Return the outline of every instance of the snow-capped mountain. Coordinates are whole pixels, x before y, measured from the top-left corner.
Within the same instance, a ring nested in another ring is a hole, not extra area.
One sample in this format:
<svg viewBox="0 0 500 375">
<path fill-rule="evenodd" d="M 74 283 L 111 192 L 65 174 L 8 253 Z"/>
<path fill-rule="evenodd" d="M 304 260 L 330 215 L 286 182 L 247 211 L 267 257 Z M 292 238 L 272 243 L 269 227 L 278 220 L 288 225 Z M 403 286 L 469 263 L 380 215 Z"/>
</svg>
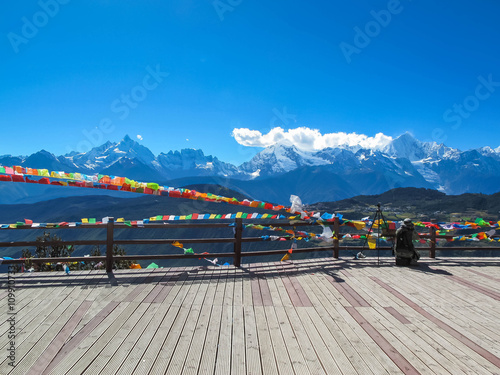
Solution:
<svg viewBox="0 0 500 375">
<path fill-rule="evenodd" d="M 205 156 L 202 150 L 190 149 L 183 149 L 180 151 L 170 151 L 167 153 L 160 153 L 157 158 L 157 161 L 160 167 L 164 172 L 165 176 L 170 179 L 191 176 L 205 175 L 210 176 L 214 175 L 219 176 L 239 175 L 239 171 L 237 167 L 229 163 L 222 162 L 218 158 L 209 155 Z"/>
<path fill-rule="evenodd" d="M 268 147 L 259 153 L 248 162 L 243 163 L 239 168 L 243 171 L 256 176 L 256 172 L 260 176 L 271 176 L 280 173 L 288 172 L 304 166 L 315 166 L 329 164 L 328 160 L 316 156 L 310 152 L 299 150 L 293 145 L 292 145 L 278 143 Z"/>
<path fill-rule="evenodd" d="M 85 153 L 73 153 L 58 156 L 43 150 L 28 156 L 0 155 L 0 165 L 19 165 L 37 168 L 87 173 L 98 173 L 128 177 L 143 181 L 164 181 L 180 179 L 185 182 L 196 179 L 196 183 L 208 182 L 215 177 L 224 179 L 228 186 L 251 195 L 256 199 L 268 200 L 271 195 L 276 202 L 288 203 L 290 192 L 300 196 L 305 203 L 328 199 L 330 191 L 335 193 L 330 200 L 342 199 L 359 194 L 377 194 L 396 187 L 421 187 L 437 189 L 449 194 L 459 194 L 469 192 L 493 193 L 500 190 L 500 148 L 483 147 L 475 150 L 462 151 L 432 142 L 421 142 L 407 132 L 393 140 L 383 148 L 373 149 L 349 146 L 312 151 L 304 151 L 293 145 L 281 143 L 268 147 L 240 166 L 220 161 L 217 157 L 204 154 L 202 150 L 186 149 L 161 153 L 157 157 L 146 147 L 126 136 L 118 143 L 107 142 Z"/>
</svg>

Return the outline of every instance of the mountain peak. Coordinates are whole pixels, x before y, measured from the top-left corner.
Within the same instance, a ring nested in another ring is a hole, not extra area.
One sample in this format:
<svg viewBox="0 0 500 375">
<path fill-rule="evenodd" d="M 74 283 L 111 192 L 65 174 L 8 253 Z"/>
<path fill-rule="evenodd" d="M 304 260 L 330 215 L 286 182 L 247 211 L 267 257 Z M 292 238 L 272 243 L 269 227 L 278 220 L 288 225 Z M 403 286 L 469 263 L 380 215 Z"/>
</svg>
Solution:
<svg viewBox="0 0 500 375">
<path fill-rule="evenodd" d="M 423 159 L 426 157 L 426 153 L 424 149 L 424 144 L 420 141 L 416 139 L 413 135 L 408 132 L 406 132 L 401 135 L 390 142 L 387 146 L 382 149 L 382 152 L 386 153 L 392 157 L 405 158 L 409 159 L 411 161 L 415 161 Z"/>
</svg>

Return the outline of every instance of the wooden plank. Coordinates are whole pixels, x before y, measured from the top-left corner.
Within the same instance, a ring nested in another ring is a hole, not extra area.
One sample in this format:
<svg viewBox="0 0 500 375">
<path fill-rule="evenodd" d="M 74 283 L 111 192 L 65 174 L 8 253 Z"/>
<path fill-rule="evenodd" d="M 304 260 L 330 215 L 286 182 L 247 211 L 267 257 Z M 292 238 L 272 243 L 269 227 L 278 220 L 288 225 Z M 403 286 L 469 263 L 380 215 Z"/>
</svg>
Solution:
<svg viewBox="0 0 500 375">
<path fill-rule="evenodd" d="M 16 365 L 11 373 L 21 374 L 25 374 L 33 364 L 44 349 L 59 331 L 58 327 L 67 322 L 69 316 L 64 317 L 63 313 L 72 314 L 78 307 L 79 303 L 65 300 L 58 303 L 54 310 L 44 317 L 43 321 L 22 340 L 19 340 L 19 334 L 16 338 Z M 0 365 L 0 373 L 7 373 L 12 369 L 7 366 L 8 359 L 6 358 Z M 57 332 L 50 331 L 51 326 L 55 324 Z M 42 340 L 45 336 L 49 342 Z"/>
<path fill-rule="evenodd" d="M 392 306 L 388 306 L 390 307 L 385 307 L 385 310 L 388 312 L 395 318 L 400 322 L 403 324 L 411 324 L 411 322 Z"/>
<path fill-rule="evenodd" d="M 313 276 L 310 276 L 305 279 L 304 285 L 309 295 L 314 306 L 314 309 L 306 309 L 316 328 L 341 369 L 342 373 L 349 374 L 353 373 L 358 374 L 366 374 L 370 372 L 369 368 L 357 353 L 352 344 L 353 344 L 347 337 L 337 323 L 339 321 L 343 319 L 339 316 L 333 317 L 326 310 L 331 309 L 330 305 L 319 289 L 318 290 L 312 280 Z M 382 371 L 384 369 L 373 367 L 370 369 Z M 378 362 L 374 360 L 371 365 Z"/>
<path fill-rule="evenodd" d="M 421 372 L 425 373 L 427 372 L 444 374 L 449 373 L 454 373 L 459 370 L 456 367 L 448 368 L 443 367 L 440 361 L 442 357 L 431 349 L 421 340 L 415 334 L 406 335 L 406 330 L 399 324 L 395 327 L 391 321 L 383 318 L 383 315 L 378 314 L 376 309 L 369 308 L 359 308 L 357 310 L 377 331 L 380 334 L 411 363 Z"/>
<path fill-rule="evenodd" d="M 97 335 L 97 329 L 88 336 L 77 349 L 73 351 L 71 355 L 65 359 L 71 359 L 72 364 L 67 363 L 67 371 L 71 373 L 79 374 L 84 372 L 89 367 L 92 362 L 98 358 L 104 361 L 96 366 L 101 367 L 105 365 L 116 347 L 120 345 L 133 326 L 140 318 L 144 312 L 147 306 L 132 302 L 125 307 L 122 313 L 113 320 L 109 326 L 104 326 L 105 330 L 99 335 Z M 63 366 L 60 365 L 57 372 L 63 371 Z M 102 357 L 96 353 L 103 353 Z M 108 352 L 104 349 L 109 346 Z M 63 365 L 64 359 L 61 363 Z M 109 349 L 113 349 L 111 352 Z"/>
<path fill-rule="evenodd" d="M 270 331 L 265 314 L 264 307 L 254 306 L 254 308 L 245 306 L 245 315 L 248 309 L 250 314 L 253 309 L 255 323 L 256 335 L 258 342 L 256 346 L 258 349 L 258 357 L 261 364 L 262 374 L 267 375 L 278 375 L 277 361 L 275 355 L 274 347 L 271 338 Z M 251 361 L 257 364 L 257 361 L 251 359 L 252 353 L 247 353 L 247 357 L 249 358 L 249 362 Z M 250 325 L 254 322 L 250 322 L 245 316 L 245 325 Z M 246 347 L 251 347 L 247 343 Z"/>
<path fill-rule="evenodd" d="M 141 350 L 137 346 L 138 342 L 144 335 L 148 335 L 151 329 L 154 333 L 157 327 L 153 321 L 163 314 L 158 314 L 158 309 L 159 305 L 155 304 L 151 304 L 138 322 L 134 326 L 125 339 L 119 348 L 113 347 L 111 343 L 105 348 L 110 348 L 114 351 L 110 359 L 103 367 L 97 368 L 94 373 L 103 375 L 107 374 L 116 373 L 122 364 L 131 362 L 131 356 Z M 92 370 L 96 367 L 95 365 L 100 356 L 100 354 L 87 370 L 86 373 Z M 133 374 L 133 367 L 129 373 L 129 374 Z"/>
<path fill-rule="evenodd" d="M 35 332 L 39 332 L 44 328 L 49 328 L 44 322 L 55 313 L 53 311 L 59 308 L 55 314 L 61 314 L 60 308 L 69 305 L 70 301 L 64 299 L 60 300 L 53 300 L 51 304 L 39 304 L 40 308 L 37 307 L 31 311 L 29 315 L 26 316 L 24 320 L 19 320 L 16 324 L 16 336 L 15 340 L 17 349 L 19 348 L 25 340 L 33 339 L 32 335 Z M 1 350 L 6 351 L 9 344 L 8 335 L 2 335 L 1 340 Z M 19 353 L 16 358 L 18 362 L 22 358 Z"/>
<path fill-rule="evenodd" d="M 418 305 L 402 294 L 380 280 L 374 279 L 380 285 L 393 293 L 397 297 L 402 300 L 406 302 L 406 304 L 434 323 L 449 334 L 454 337 L 474 351 L 486 359 L 490 362 L 496 367 L 500 367 L 500 359 L 490 352 L 484 348 L 478 345 L 467 337 L 444 322 L 438 318 L 433 315 L 429 313 Z"/>
<path fill-rule="evenodd" d="M 271 339 L 272 345 L 275 350 L 274 354 L 277 368 L 279 374 L 292 375 L 296 373 L 293 367 L 292 362 L 296 363 L 297 370 L 304 370 L 298 373 L 307 373 L 307 367 L 304 363 L 303 358 L 293 357 L 293 361 L 290 351 L 282 333 L 278 319 L 275 312 L 275 307 L 267 306 L 263 307 L 266 319 L 269 329 L 269 334 Z M 267 366 L 263 368 L 265 372 L 268 368 Z M 300 362 L 297 361 L 299 358 Z"/>
<path fill-rule="evenodd" d="M 172 305 L 164 321 L 167 329 L 165 333 L 162 332 L 161 335 L 155 335 L 154 340 L 148 348 L 134 373 L 141 374 L 155 374 L 164 373 L 168 366 L 173 352 L 178 341 L 189 313 L 189 308 L 181 305 Z M 171 312 L 176 314 L 172 316 Z"/>
<path fill-rule="evenodd" d="M 177 288 L 175 296 L 170 304 L 175 305 L 182 306 L 183 302 L 188 294 L 190 288 L 192 284 L 189 278 L 189 273 L 186 271 L 179 275 L 179 277 L 171 291 L 171 292 Z M 162 304 L 166 304 L 164 303 L 169 299 L 167 298 Z M 169 297 L 171 296 L 166 296 Z"/>
<path fill-rule="evenodd" d="M 79 334 L 73 337 L 67 344 L 63 346 L 61 350 L 50 364 L 45 372 L 48 374 L 67 374 L 73 366 L 90 348 L 98 338 L 105 334 L 104 333 L 123 312 L 125 317 L 127 314 L 131 313 L 131 308 L 135 309 L 136 306 L 131 306 L 127 303 L 117 305 L 105 316 L 93 330 L 87 329 L 81 330 Z M 71 370 L 75 372 L 79 370 Z"/>
<path fill-rule="evenodd" d="M 226 285 L 224 293 L 223 302 L 224 305 L 229 306 L 233 306 L 234 300 L 234 285 L 235 267 L 230 266 L 232 267 L 223 267 L 228 269 L 222 281 Z"/>
<path fill-rule="evenodd" d="M 245 275 L 242 280 L 242 301 L 244 306 L 253 306 L 253 290 L 252 286 L 251 275 L 247 269 Z"/>
<path fill-rule="evenodd" d="M 22 327 L 26 327 L 35 317 L 39 315 L 43 308 L 46 307 L 41 300 L 34 300 L 24 299 L 18 305 L 16 301 L 16 323 L 19 325 L 16 327 L 16 331 Z M 0 326 L 0 332 L 8 332 L 11 323 L 7 320 L 9 318 L 7 313 L 5 313 L 5 319 Z M 0 335 L 0 349 L 7 350 L 3 348 L 8 345 L 9 341 L 8 335 Z"/>
<path fill-rule="evenodd" d="M 261 295 L 262 304 L 265 306 L 272 306 L 273 302 L 269 286 L 268 279 L 268 278 L 264 276 L 258 279 Z"/>
<path fill-rule="evenodd" d="M 263 306 L 262 296 L 260 290 L 260 286 L 259 281 L 256 277 L 252 277 L 251 280 L 252 303 L 255 306 Z"/>
<path fill-rule="evenodd" d="M 467 347 L 460 344 L 456 339 L 442 331 L 436 325 L 417 313 L 409 307 L 406 307 L 406 312 L 417 327 L 411 330 L 428 342 L 429 346 L 438 352 L 442 353 L 445 356 L 457 366 L 467 373 L 482 374 L 486 375 L 492 373 L 475 360 L 483 358 Z M 410 316 L 413 312 L 414 316 Z"/>
<path fill-rule="evenodd" d="M 164 303 L 167 298 L 171 292 L 178 279 L 184 274 L 185 268 L 180 268 L 167 273 L 160 283 L 163 287 L 156 296 L 153 302 L 156 303 Z M 175 297 L 177 291 L 175 291 Z"/>
<path fill-rule="evenodd" d="M 444 368 L 439 370 L 442 373 L 446 373 L 446 371 L 454 375 L 463 374 L 467 373 L 465 369 L 461 366 L 459 361 L 450 353 L 446 349 L 441 347 L 437 351 L 435 345 L 431 344 L 429 338 L 422 335 L 419 328 L 411 323 L 402 323 L 396 318 L 385 308 L 378 307 L 374 309 L 383 317 L 379 319 L 382 324 L 397 337 L 405 336 L 414 343 L 409 346 L 410 350 L 414 347 L 415 354 L 425 361 L 429 365 L 420 354 L 422 352 L 426 352 Z M 438 371 L 433 368 L 434 373 Z"/>
<path fill-rule="evenodd" d="M 219 336 L 218 346 L 216 358 L 215 375 L 223 375 L 230 374 L 231 368 L 232 334 L 232 330 L 231 330 L 233 315 L 232 307 L 230 306 L 223 305 L 222 312 L 221 323 L 220 327 Z M 217 301 L 217 297 L 216 295 L 215 301 Z"/>
<path fill-rule="evenodd" d="M 382 336 L 379 333 L 372 325 L 368 323 L 354 307 L 346 307 L 346 309 L 375 342 L 379 345 L 382 349 L 401 370 L 406 374 L 420 374 L 418 370 L 402 355 Z M 421 365 L 425 367 L 425 363 Z"/>
<path fill-rule="evenodd" d="M 92 303 L 88 301 L 83 301 L 76 311 L 53 340 L 41 354 L 26 374 L 29 375 L 36 375 L 41 374 L 45 370 L 64 344 Z M 44 336 L 44 340 L 48 339 Z"/>
<path fill-rule="evenodd" d="M 271 298 L 271 302 L 270 306 L 278 305 L 278 306 L 282 305 L 282 303 L 279 290 L 276 283 L 276 279 L 279 277 L 277 272 L 276 267 L 274 264 L 270 264 L 269 273 L 266 278 L 267 284 Z"/>
<path fill-rule="evenodd" d="M 201 309 L 197 323 L 194 327 L 193 335 L 189 349 L 187 352 L 187 356 L 181 373 L 184 375 L 195 375 L 199 373 L 206 336 L 210 325 L 210 315 L 212 307 L 209 305 L 194 304 L 194 306 L 199 306 Z"/>
<path fill-rule="evenodd" d="M 213 271 L 211 270 L 206 269 L 202 269 L 200 272 L 199 277 L 200 277 L 198 290 L 193 300 L 193 305 L 203 305 L 203 300 L 204 302 L 209 287 L 211 278 Z"/>
<path fill-rule="evenodd" d="M 246 350 L 246 369 L 245 374 L 259 375 L 263 373 L 262 368 L 263 366 L 261 362 L 262 352 L 259 348 L 259 344 L 255 312 L 253 307 L 245 306 L 244 309 L 244 329 L 242 329 L 242 334 L 244 331 L 245 338 L 243 346 Z M 233 340 L 234 346 L 236 345 Z"/>
<path fill-rule="evenodd" d="M 377 284 L 373 284 L 376 286 L 370 285 L 370 289 L 379 294 L 382 292 L 390 299 L 392 299 L 394 306 L 398 306 L 398 310 L 403 310 L 408 319 L 414 323 L 416 327 L 411 330 L 426 341 L 430 347 L 434 348 L 434 350 L 443 354 L 459 367 L 467 373 L 472 372 L 476 374 L 487 374 L 492 373 L 471 359 L 479 356 L 470 349 L 464 346 L 460 345 L 460 349 L 457 345 L 457 340 L 443 332 L 433 323 L 421 315 L 392 294 L 388 292 Z"/>
<path fill-rule="evenodd" d="M 85 355 L 81 357 L 79 361 L 76 365 L 81 367 L 86 375 L 95 374 L 95 375 L 99 374 L 104 367 L 109 363 L 111 359 L 117 352 L 119 353 L 124 342 L 131 333 L 133 331 L 137 332 L 136 326 L 141 324 L 142 319 L 148 321 L 148 319 L 144 317 L 150 306 L 147 304 L 140 304 L 137 308 L 123 323 L 116 332 L 116 333 L 100 351 L 88 351 Z M 156 307 L 152 307 L 149 313 L 154 314 L 154 312 Z"/>
<path fill-rule="evenodd" d="M 231 331 L 232 329 L 231 338 L 231 366 L 228 374 L 242 375 L 247 374 L 246 367 L 251 364 L 247 363 L 245 342 L 246 334 L 245 328 L 246 320 L 243 313 L 243 306 L 233 306 L 232 317 L 232 324 L 230 323 Z"/>
<path fill-rule="evenodd" d="M 308 311 L 315 310 L 308 308 L 298 308 L 292 311 L 297 314 L 290 318 L 293 326 L 295 321 L 295 327 L 303 327 L 304 332 L 310 341 L 311 347 L 314 349 L 315 355 L 319 361 L 316 365 L 320 371 L 323 371 L 327 374 L 339 374 L 344 372 L 351 373 L 355 372 L 354 368 L 351 366 L 343 368 L 338 365 L 335 358 L 338 353 L 334 350 L 334 346 L 323 340 L 323 338 L 308 314 Z M 299 339 L 300 344 L 308 345 L 303 340 Z M 298 316 L 300 323 L 296 321 Z M 296 328 L 293 329 L 297 332 Z M 316 373 L 311 370 L 312 373 Z"/>
<path fill-rule="evenodd" d="M 235 268 L 234 282 L 233 301 L 233 305 L 236 306 L 242 306 L 244 305 L 243 300 L 243 277 L 245 277 L 242 269 L 240 268 Z"/>
<path fill-rule="evenodd" d="M 323 274 L 309 279 L 316 284 L 316 294 L 322 293 L 322 296 L 318 297 L 324 305 L 324 308 L 317 306 L 316 309 L 321 314 L 323 321 L 329 328 L 332 333 L 341 331 L 344 335 L 335 335 L 346 355 L 350 360 L 353 365 L 360 374 L 366 373 L 365 368 L 369 368 L 370 372 L 381 373 L 387 372 L 391 374 L 400 374 L 401 371 L 393 362 L 363 329 L 358 324 L 335 297 L 343 298 L 327 279 Z M 339 329 L 331 326 L 331 322 L 335 322 Z"/>
<path fill-rule="evenodd" d="M 198 374 L 203 375 L 214 374 L 217 355 L 217 351 L 219 343 L 219 331 L 221 326 L 222 318 L 222 305 L 213 305 L 210 318 L 210 321 L 205 339 L 205 341 L 201 360 L 199 364 Z"/>
<path fill-rule="evenodd" d="M 287 292 L 291 302 L 293 306 L 297 307 L 298 306 L 303 306 L 303 303 L 294 286 L 292 282 L 288 276 L 282 275 L 281 280 Z"/>
<path fill-rule="evenodd" d="M 214 304 L 217 305 L 222 305 L 224 302 L 224 296 L 225 292 L 226 284 L 224 281 L 226 275 L 228 270 L 229 269 L 225 268 L 223 269 L 219 269 L 215 271 L 219 273 L 219 277 L 215 279 L 217 280 L 215 292 Z"/>
<path fill-rule="evenodd" d="M 327 278 L 330 282 L 345 299 L 349 302 L 350 306 L 355 307 L 365 307 L 369 305 L 365 300 L 348 285 L 343 281 L 339 282 L 329 275 Z"/>
<path fill-rule="evenodd" d="M 106 367 L 100 374 L 106 375 L 111 373 L 125 375 L 147 373 L 153 364 L 154 358 L 159 350 L 159 348 L 167 334 L 174 318 L 178 311 L 178 307 L 165 308 L 161 305 L 153 304 L 156 308 L 156 312 L 147 326 L 138 337 L 133 349 L 128 352 L 125 360 L 118 369 L 111 367 L 113 371 L 106 371 Z M 156 349 L 157 353 L 151 353 Z M 151 352 L 146 352 L 151 348 Z"/>
<path fill-rule="evenodd" d="M 201 311 L 201 305 L 193 305 L 190 310 L 186 322 L 181 330 L 181 334 L 177 342 L 174 346 L 174 351 L 171 356 L 169 365 L 165 368 L 160 368 L 161 372 L 168 375 L 175 374 L 182 374 L 185 362 L 192 340 L 195 330 L 197 320 L 198 321 Z M 161 351 L 160 356 L 164 354 Z"/>
<path fill-rule="evenodd" d="M 292 362 L 292 365 L 295 373 L 300 374 L 317 374 L 310 372 L 308 364 L 315 368 L 314 363 L 307 363 L 309 362 L 313 362 L 307 352 L 305 353 L 301 350 L 301 346 L 299 342 L 299 339 L 291 326 L 286 313 L 286 307 L 277 306 L 273 308 L 280 327 L 284 342 L 288 351 L 289 356 Z M 319 372 L 323 374 L 323 371 Z M 291 309 L 292 307 L 287 308 Z"/>
</svg>

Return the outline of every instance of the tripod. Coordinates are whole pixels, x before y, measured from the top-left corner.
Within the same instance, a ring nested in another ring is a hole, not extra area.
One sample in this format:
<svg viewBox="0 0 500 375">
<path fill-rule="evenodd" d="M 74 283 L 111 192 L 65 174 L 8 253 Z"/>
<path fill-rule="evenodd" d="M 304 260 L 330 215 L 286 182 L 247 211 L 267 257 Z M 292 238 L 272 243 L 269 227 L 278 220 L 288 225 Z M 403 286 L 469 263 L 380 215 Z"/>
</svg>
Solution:
<svg viewBox="0 0 500 375">
<path fill-rule="evenodd" d="M 372 232 L 373 226 L 377 221 L 377 235 L 376 239 L 375 248 L 377 251 L 377 265 L 380 265 L 380 248 L 379 244 L 381 231 L 380 232 L 381 225 L 388 229 L 389 227 L 381 209 L 381 205 L 379 202 L 377 205 L 377 209 L 375 213 L 367 235 L 362 247 L 361 254 L 362 254 L 368 242 L 368 238 Z"/>
</svg>

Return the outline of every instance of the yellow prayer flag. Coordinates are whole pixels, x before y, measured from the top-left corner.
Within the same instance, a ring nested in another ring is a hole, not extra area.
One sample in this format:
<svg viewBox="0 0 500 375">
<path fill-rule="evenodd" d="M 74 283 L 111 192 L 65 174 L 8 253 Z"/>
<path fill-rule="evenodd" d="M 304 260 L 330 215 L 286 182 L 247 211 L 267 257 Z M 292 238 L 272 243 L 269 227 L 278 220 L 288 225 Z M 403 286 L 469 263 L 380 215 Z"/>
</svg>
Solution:
<svg viewBox="0 0 500 375">
<path fill-rule="evenodd" d="M 183 244 L 178 241 L 175 241 L 171 244 L 176 247 L 183 248 Z"/>
<path fill-rule="evenodd" d="M 156 216 L 154 217 L 150 217 L 150 221 L 156 221 Z"/>
<path fill-rule="evenodd" d="M 237 218 L 241 218 L 242 216 L 242 212 L 237 212 L 236 217 Z"/>
<path fill-rule="evenodd" d="M 357 230 L 363 229 L 366 226 L 365 222 L 361 221 L 351 221 Z"/>
<path fill-rule="evenodd" d="M 282 258 L 281 261 L 284 261 L 289 259 L 290 257 L 290 253 L 287 252 Z"/>
<path fill-rule="evenodd" d="M 215 219 L 217 215 L 215 214 L 211 214 L 209 218 L 210 219 Z"/>
<path fill-rule="evenodd" d="M 181 215 L 179 219 L 180 220 L 186 220 L 186 215 Z"/>
<path fill-rule="evenodd" d="M 82 219 L 82 223 L 88 223 L 88 221 L 89 223 L 88 218 L 82 218 L 81 221 Z"/>
<path fill-rule="evenodd" d="M 376 239 L 372 237 L 369 237 L 368 239 L 368 243 L 369 249 L 376 249 Z"/>
<path fill-rule="evenodd" d="M 124 222 L 125 221 L 124 218 L 119 218 L 115 221 L 120 222 Z"/>
</svg>

